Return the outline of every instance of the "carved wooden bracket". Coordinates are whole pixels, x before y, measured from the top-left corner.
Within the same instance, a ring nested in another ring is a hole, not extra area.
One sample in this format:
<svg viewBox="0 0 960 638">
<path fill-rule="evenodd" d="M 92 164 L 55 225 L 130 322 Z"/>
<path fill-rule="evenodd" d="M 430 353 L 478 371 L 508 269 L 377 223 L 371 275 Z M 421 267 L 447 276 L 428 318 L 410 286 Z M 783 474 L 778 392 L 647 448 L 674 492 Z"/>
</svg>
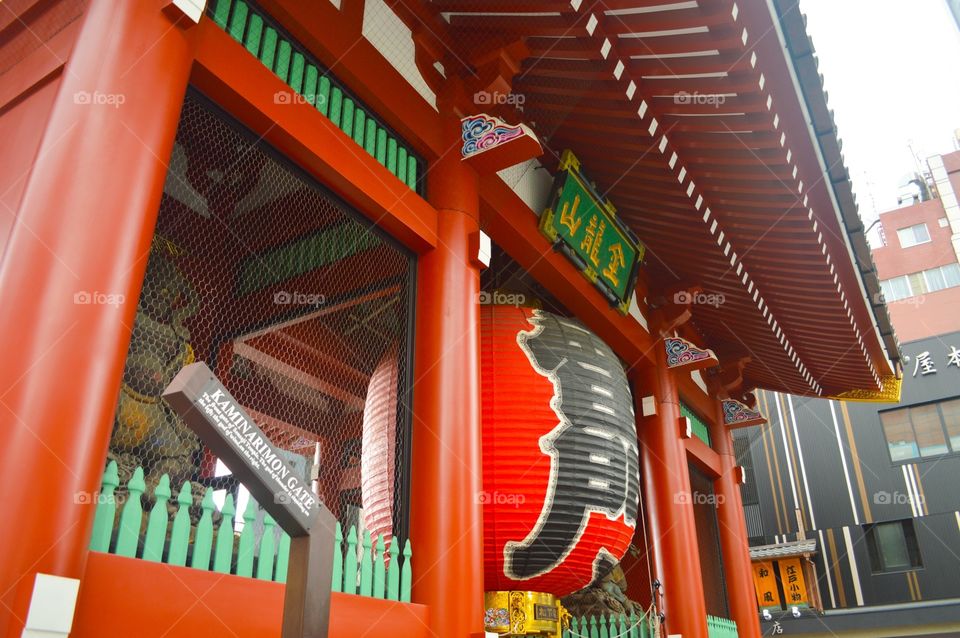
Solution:
<svg viewBox="0 0 960 638">
<path fill-rule="evenodd" d="M 462 160 L 469 163 L 480 175 L 489 174 L 542 155 L 542 148 L 535 134 L 524 124 L 510 125 L 499 118 L 482 113 L 461 118 L 462 132 Z"/>
<path fill-rule="evenodd" d="M 722 402 L 724 425 L 731 427 L 745 427 L 763 424 L 767 422 L 765 418 L 758 410 L 752 409 L 740 401 L 733 399 L 724 399 Z"/>
<path fill-rule="evenodd" d="M 718 359 L 712 350 L 699 348 L 689 341 L 681 337 L 664 337 L 663 342 L 666 352 L 668 369 L 682 369 L 687 372 L 714 366 L 718 364 Z"/>
</svg>

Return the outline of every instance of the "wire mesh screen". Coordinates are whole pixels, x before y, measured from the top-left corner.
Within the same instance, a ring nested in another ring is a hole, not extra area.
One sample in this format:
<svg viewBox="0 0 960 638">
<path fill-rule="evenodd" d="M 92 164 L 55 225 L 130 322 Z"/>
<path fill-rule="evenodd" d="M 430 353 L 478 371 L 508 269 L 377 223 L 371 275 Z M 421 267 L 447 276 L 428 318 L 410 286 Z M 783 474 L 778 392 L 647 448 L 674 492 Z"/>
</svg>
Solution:
<svg viewBox="0 0 960 638">
<path fill-rule="evenodd" d="M 481 272 L 481 288 L 480 301 L 481 305 L 509 305 L 539 308 L 561 316 L 574 316 L 550 292 L 535 279 L 505 251 L 496 244 L 492 244 L 490 266 Z"/>
<path fill-rule="evenodd" d="M 344 523 L 379 534 L 404 536 L 408 389 L 413 258 L 380 236 L 325 191 L 275 157 L 271 150 L 231 125 L 198 95 L 188 94 L 183 107 L 121 385 L 109 454 L 119 465 L 122 485 L 139 466 L 144 469 L 148 497 L 164 473 L 174 486 L 191 480 L 196 506 L 208 487 L 219 501 L 232 492 L 239 512 L 245 508 L 246 492 L 159 397 L 184 364 L 204 360 L 306 481 L 311 479 L 324 503 Z"/>
</svg>

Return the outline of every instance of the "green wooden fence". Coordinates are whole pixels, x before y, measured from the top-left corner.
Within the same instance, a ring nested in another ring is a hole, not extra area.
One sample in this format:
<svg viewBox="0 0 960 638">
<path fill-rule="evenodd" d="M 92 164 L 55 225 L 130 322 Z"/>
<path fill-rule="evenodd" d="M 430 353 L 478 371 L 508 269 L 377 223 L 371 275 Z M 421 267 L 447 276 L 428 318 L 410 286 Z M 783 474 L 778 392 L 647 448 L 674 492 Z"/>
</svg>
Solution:
<svg viewBox="0 0 960 638">
<path fill-rule="evenodd" d="M 174 499 L 172 523 L 169 504 L 173 495 L 168 476 L 164 473 L 153 492 L 153 503 L 149 512 L 145 512 L 142 499 L 146 490 L 143 468 L 138 467 L 126 485 L 127 495 L 120 508 L 114 495 L 120 484 L 116 461 L 111 461 L 106 468 L 97 502 L 90 548 L 95 551 L 217 572 L 285 583 L 288 569 L 290 537 L 281 531 L 278 539 L 275 520 L 265 513 L 263 520 L 263 531 L 258 548 L 255 532 L 258 505 L 251 496 L 241 516 L 244 524 L 239 535 L 235 530 L 236 510 L 232 494 L 228 494 L 221 509 L 217 510 L 211 487 L 205 490 L 201 505 L 201 515 L 195 526 L 191 524 L 190 508 L 193 504 L 193 491 L 189 480 L 181 486 Z M 373 540 L 368 530 L 359 538 L 355 527 L 351 526 L 345 539 L 340 524 L 336 525 L 332 587 L 334 591 L 410 603 L 412 574 L 411 547 L 408 539 L 401 551 L 399 542 L 390 541 L 388 548 L 382 536 Z M 220 514 L 220 523 L 214 526 L 215 512 Z"/>
<path fill-rule="evenodd" d="M 708 634 L 709 638 L 738 638 L 738 632 L 736 622 L 723 618 L 711 616 L 707 616 Z"/>
<path fill-rule="evenodd" d="M 654 638 L 655 630 L 650 621 L 650 613 L 639 616 L 633 614 L 629 615 L 587 616 L 571 618 L 570 627 L 564 631 L 563 638 Z M 736 623 L 730 620 L 707 615 L 708 634 L 710 638 L 738 638 Z"/>
<path fill-rule="evenodd" d="M 621 614 L 611 614 L 607 616 L 587 616 L 571 618 L 570 627 L 564 631 L 563 638 L 653 638 L 654 634 L 648 614 L 638 616 L 634 613 L 629 615 Z"/>
<path fill-rule="evenodd" d="M 422 174 L 422 163 L 413 150 L 381 124 L 364 106 L 349 96 L 342 85 L 328 72 L 316 64 L 307 49 L 288 36 L 252 3 L 241 0 L 218 0 L 210 3 L 207 13 L 213 21 L 290 87 L 294 92 L 284 98 L 288 103 L 295 94 L 314 107 L 406 185 L 415 191 L 422 190 L 419 179 Z"/>
</svg>

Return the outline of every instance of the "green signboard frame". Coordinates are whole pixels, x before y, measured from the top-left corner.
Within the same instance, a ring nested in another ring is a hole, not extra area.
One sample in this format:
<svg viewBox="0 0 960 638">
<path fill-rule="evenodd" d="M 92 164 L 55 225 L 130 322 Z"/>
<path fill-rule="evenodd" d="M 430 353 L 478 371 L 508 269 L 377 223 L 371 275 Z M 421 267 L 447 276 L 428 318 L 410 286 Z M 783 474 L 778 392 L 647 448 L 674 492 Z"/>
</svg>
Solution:
<svg viewBox="0 0 960 638">
<path fill-rule="evenodd" d="M 564 253 L 577 267 L 621 313 L 627 314 L 641 264 L 645 254 L 645 247 L 629 227 L 617 217 L 614 206 L 598 194 L 594 186 L 580 171 L 580 163 L 570 150 L 565 150 L 561 156 L 560 171 L 554 182 L 549 205 L 541 215 L 539 229 L 553 244 L 554 249 Z"/>
</svg>

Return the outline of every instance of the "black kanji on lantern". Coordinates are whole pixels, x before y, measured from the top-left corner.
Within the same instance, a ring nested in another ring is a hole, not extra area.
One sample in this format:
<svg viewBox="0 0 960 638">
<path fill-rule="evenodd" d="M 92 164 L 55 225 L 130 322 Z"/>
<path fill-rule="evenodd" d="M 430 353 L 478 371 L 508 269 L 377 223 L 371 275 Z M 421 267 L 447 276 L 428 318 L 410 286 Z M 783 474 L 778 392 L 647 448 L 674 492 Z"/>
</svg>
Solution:
<svg viewBox="0 0 960 638">
<path fill-rule="evenodd" d="M 613 519 L 623 517 L 628 525 L 634 526 L 637 518 L 639 491 L 639 466 L 637 440 L 631 394 L 622 365 L 611 349 L 595 335 L 574 320 L 538 313 L 531 321 L 537 326 L 533 331 L 519 335 L 518 340 L 534 368 L 555 386 L 551 405 L 560 419 L 557 425 L 540 439 L 541 450 L 551 456 L 551 478 L 542 511 L 534 528 L 525 540 L 508 542 L 505 548 L 505 573 L 514 579 L 531 578 L 552 570 L 575 548 L 587 525 L 589 515 L 595 511 Z M 604 561 L 598 555 L 597 566 Z"/>
</svg>

